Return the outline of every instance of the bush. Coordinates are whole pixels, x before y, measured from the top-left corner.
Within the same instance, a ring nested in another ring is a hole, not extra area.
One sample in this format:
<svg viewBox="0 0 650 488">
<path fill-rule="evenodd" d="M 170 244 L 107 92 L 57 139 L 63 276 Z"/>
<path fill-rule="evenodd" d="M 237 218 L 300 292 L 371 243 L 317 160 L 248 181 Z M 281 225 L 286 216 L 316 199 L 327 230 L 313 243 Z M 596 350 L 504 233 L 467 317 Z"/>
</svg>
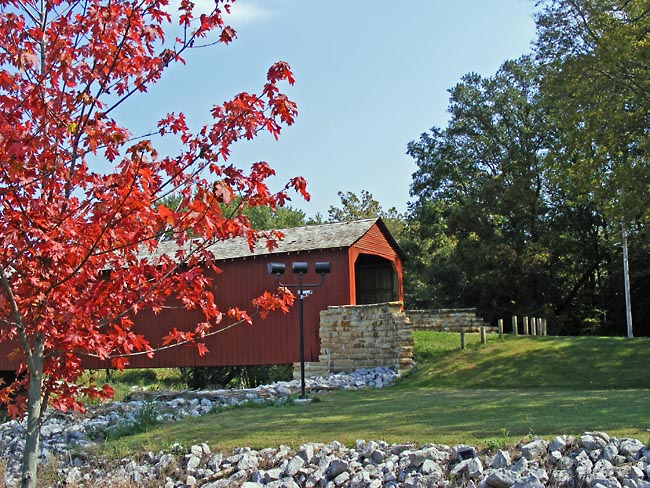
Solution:
<svg viewBox="0 0 650 488">
<path fill-rule="evenodd" d="M 292 365 L 273 365 L 271 366 L 235 366 L 180 368 L 181 380 L 185 382 L 190 389 L 201 389 L 209 387 L 218 388 L 253 388 L 262 384 L 267 384 L 276 381 L 282 381 L 291 380 L 293 376 Z"/>
</svg>

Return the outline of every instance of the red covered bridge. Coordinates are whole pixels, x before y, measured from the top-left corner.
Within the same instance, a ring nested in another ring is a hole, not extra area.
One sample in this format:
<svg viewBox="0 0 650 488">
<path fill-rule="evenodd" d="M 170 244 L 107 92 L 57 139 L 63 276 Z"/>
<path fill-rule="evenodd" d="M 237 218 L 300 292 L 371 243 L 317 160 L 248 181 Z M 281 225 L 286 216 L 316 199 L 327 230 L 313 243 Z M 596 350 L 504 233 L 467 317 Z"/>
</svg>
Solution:
<svg viewBox="0 0 650 488">
<path fill-rule="evenodd" d="M 314 273 L 314 262 L 330 261 L 331 273 L 327 275 L 323 286 L 314 290 L 313 294 L 304 300 L 305 361 L 317 361 L 320 350 L 319 327 L 319 312 L 329 306 L 376 303 L 403 300 L 403 253 L 381 219 L 368 219 L 356 221 L 299 227 L 282 230 L 285 237 L 271 254 L 263 245 L 252 253 L 243 239 L 234 239 L 211 247 L 222 273 L 214 279 L 216 303 L 223 309 L 234 306 L 250 310 L 252 299 L 277 286 L 274 277 L 268 273 L 267 265 L 271 262 L 287 263 L 287 272 L 282 278 L 284 282 L 297 282 L 291 274 L 291 263 L 297 261 L 309 262 L 309 272 L 304 278 L 305 283 L 317 283 L 321 278 Z M 174 367 L 289 364 L 299 360 L 298 311 L 296 306 L 287 314 L 274 312 L 265 320 L 256 319 L 252 326 L 242 324 L 210 337 L 205 341 L 210 353 L 200 357 L 194 347 L 177 347 L 157 353 L 154 358 L 136 357 L 130 360 L 130 367 Z M 155 348 L 172 328 L 190 330 L 203 319 L 200 313 L 178 308 L 167 308 L 157 315 L 149 312 L 140 312 L 135 319 L 137 331 L 143 333 Z M 12 369 L 7 360 L 7 346 L 0 343 L 0 370 Z M 163 249 L 170 244 L 162 243 L 160 251 L 173 255 L 173 249 Z"/>
</svg>

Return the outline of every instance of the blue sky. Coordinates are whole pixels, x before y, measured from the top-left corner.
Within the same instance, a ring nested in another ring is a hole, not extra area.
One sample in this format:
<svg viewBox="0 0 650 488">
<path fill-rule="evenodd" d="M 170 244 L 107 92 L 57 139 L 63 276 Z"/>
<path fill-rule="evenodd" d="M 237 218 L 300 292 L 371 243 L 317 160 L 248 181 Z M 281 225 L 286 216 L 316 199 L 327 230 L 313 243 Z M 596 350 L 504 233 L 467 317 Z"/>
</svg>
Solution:
<svg viewBox="0 0 650 488">
<path fill-rule="evenodd" d="M 385 207 L 406 211 L 411 177 L 416 165 L 405 153 L 407 143 L 433 126 L 446 126 L 449 90 L 464 74 L 472 71 L 489 77 L 507 59 L 513 59 L 529 52 L 535 32 L 532 0 L 408 0 L 390 2 L 382 0 L 236 0 L 229 22 L 239 35 L 232 45 L 195 50 L 186 57 L 188 66 L 172 68 L 165 78 L 126 112 L 135 131 L 155 128 L 155 121 L 169 111 L 183 112 L 197 125 L 208 121 L 210 107 L 241 91 L 258 92 L 263 85 L 268 67 L 275 61 L 288 61 L 296 75 L 296 84 L 284 90 L 298 105 L 299 115 L 295 125 L 286 129 L 277 141 L 268 136 L 240 143 L 233 149 L 231 162 L 244 167 L 262 159 L 276 169 L 278 187 L 291 176 L 302 175 L 308 180 L 311 203 L 295 197 L 291 204 L 312 216 L 319 212 L 326 216 L 329 205 L 339 205 L 338 191 L 369 192 Z"/>
</svg>

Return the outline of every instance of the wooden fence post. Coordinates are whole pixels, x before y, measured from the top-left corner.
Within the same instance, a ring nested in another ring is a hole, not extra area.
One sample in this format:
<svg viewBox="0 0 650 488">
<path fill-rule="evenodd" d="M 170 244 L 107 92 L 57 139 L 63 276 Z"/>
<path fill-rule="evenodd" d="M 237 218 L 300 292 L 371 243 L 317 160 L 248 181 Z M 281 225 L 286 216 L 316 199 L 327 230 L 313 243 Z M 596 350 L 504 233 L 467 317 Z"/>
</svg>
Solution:
<svg viewBox="0 0 650 488">
<path fill-rule="evenodd" d="M 481 343 L 485 345 L 487 342 L 486 333 L 486 329 L 483 325 L 482 327 L 481 325 L 480 330 Z"/>
<path fill-rule="evenodd" d="M 466 349 L 465 332 L 460 332 L 460 346 L 462 350 L 464 350 Z"/>
<path fill-rule="evenodd" d="M 546 319 L 542 319 L 542 325 L 543 335 L 546 336 L 547 336 L 547 321 Z"/>
<path fill-rule="evenodd" d="M 512 321 L 513 333 L 516 337 L 518 334 L 517 322 L 517 318 L 516 316 L 512 316 Z"/>
<path fill-rule="evenodd" d="M 523 335 L 528 336 L 529 334 L 529 318 L 526 316 L 524 316 L 523 319 Z"/>
<path fill-rule="evenodd" d="M 503 339 L 503 319 L 498 319 L 498 328 L 499 338 L 502 339 Z"/>
<path fill-rule="evenodd" d="M 530 323 L 531 329 L 531 334 L 532 336 L 536 336 L 537 335 L 536 324 L 536 318 L 532 317 L 531 318 L 531 325 Z"/>
</svg>

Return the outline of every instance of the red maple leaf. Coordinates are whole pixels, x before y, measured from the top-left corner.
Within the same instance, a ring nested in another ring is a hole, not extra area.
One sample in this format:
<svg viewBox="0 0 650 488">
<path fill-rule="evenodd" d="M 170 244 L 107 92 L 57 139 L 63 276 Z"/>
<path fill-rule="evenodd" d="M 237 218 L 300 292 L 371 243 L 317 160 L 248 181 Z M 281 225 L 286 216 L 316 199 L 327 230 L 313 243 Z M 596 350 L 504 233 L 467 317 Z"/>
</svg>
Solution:
<svg viewBox="0 0 650 488">
<path fill-rule="evenodd" d="M 179 147 L 176 153 L 159 154 L 152 139 L 119 124 L 114 114 L 158 82 L 171 64 L 184 64 L 183 55 L 197 43 L 230 42 L 237 34 L 224 24 L 222 0 L 217 0 L 214 11 L 198 15 L 191 0 L 180 0 L 178 24 L 189 31 L 187 37 L 165 36 L 165 30 L 176 13 L 165 1 L 123 2 L 92 1 L 82 13 L 76 1 L 44 2 L 42 16 L 36 19 L 28 3 L 11 2 L 11 8 L 0 11 L 0 180 L 2 215 L 0 238 L 0 312 L 12 322 L 0 335 L 1 354 L 23 367 L 20 377 L 23 383 L 1 391 L 0 401 L 8 404 L 7 413 L 16 416 L 47 398 L 58 409 L 81 409 L 81 397 L 110 397 L 111 387 L 78 386 L 87 359 L 110 359 L 112 368 L 126 368 L 133 354 L 153 355 L 156 349 L 134 324 L 136 315 L 153 312 L 163 315 L 169 302 L 199 311 L 203 323 L 216 324 L 223 315 L 216 304 L 214 283 L 203 273 L 216 267 L 201 244 L 240 236 L 255 244 L 257 232 L 241 213 L 242 206 L 280 207 L 288 198 L 287 193 L 273 194 L 268 185 L 275 172 L 267 163 L 257 163 L 248 171 L 226 164 L 232 144 L 268 131 L 275 137 L 296 118 L 296 106 L 279 88 L 295 81 L 288 63 L 273 64 L 259 93 L 243 92 L 207 111 L 205 124 L 191 131 L 182 112 L 171 113 L 158 122 L 158 134 L 171 142 L 160 147 Z M 205 345 L 196 342 L 209 333 L 209 327 L 197 325 L 195 329 L 162 331 L 165 347 L 188 343 L 196 346 L 199 356 L 208 353 Z M 23 388 L 30 377 L 30 367 L 37 377 L 47 378 L 40 390 Z M 225 215 L 223 206 L 232 202 L 236 194 L 243 199 L 237 212 Z M 228 313 L 234 320 L 252 321 L 246 311 L 236 309 Z M 306 197 L 302 179 L 285 185 Z M 28 398 L 13 393 L 20 387 L 31 393 Z M 172 238 L 179 250 L 160 244 Z"/>
</svg>

